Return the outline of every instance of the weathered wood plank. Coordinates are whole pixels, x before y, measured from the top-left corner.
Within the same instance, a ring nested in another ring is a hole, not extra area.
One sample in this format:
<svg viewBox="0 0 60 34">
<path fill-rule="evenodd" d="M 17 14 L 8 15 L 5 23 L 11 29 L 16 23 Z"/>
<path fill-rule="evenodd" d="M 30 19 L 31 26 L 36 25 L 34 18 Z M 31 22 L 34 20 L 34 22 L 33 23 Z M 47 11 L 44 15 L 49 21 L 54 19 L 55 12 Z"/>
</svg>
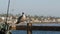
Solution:
<svg viewBox="0 0 60 34">
<path fill-rule="evenodd" d="M 12 25 L 10 29 L 15 30 L 28 30 L 26 29 L 31 27 L 33 31 L 34 30 L 40 30 L 51 31 L 60 31 L 60 26 L 27 26 L 23 25 L 17 26 L 15 25 L 13 28 Z"/>
</svg>

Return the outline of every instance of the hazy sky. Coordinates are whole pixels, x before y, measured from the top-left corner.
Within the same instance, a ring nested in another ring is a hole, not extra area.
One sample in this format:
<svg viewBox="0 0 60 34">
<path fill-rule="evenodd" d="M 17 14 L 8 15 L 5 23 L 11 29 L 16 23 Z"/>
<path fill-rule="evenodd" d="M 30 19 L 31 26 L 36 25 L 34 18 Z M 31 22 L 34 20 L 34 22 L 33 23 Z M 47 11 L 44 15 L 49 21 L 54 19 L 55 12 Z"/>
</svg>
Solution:
<svg viewBox="0 0 60 34">
<path fill-rule="evenodd" d="M 9 0 L 11 1 L 10 3 L 10 7 L 9 11 L 10 9 L 9 13 L 16 14 L 20 13 L 21 14 L 23 12 L 25 12 L 25 14 L 35 15 L 39 15 L 50 16 L 60 16 L 60 0 Z M 0 13 L 6 13 L 8 2 L 8 0 L 0 0 Z"/>
</svg>

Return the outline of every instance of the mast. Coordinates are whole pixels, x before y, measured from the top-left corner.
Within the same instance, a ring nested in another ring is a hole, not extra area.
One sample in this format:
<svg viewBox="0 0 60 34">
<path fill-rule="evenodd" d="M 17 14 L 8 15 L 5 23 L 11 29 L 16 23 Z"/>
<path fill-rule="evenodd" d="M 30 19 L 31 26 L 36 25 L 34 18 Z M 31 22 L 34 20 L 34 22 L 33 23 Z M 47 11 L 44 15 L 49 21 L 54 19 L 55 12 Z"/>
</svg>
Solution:
<svg viewBox="0 0 60 34">
<path fill-rule="evenodd" d="M 7 10 L 6 21 L 5 23 L 7 23 L 7 19 L 9 11 L 10 1 L 11 0 L 8 0 L 8 5 Z"/>
</svg>

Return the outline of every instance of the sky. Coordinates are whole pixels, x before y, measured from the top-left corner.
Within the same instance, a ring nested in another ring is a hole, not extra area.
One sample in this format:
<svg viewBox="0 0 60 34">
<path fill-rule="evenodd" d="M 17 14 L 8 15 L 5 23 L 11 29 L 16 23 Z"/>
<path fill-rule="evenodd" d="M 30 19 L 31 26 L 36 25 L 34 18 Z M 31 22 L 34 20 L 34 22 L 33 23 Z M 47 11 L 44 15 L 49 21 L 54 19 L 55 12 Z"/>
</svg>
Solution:
<svg viewBox="0 0 60 34">
<path fill-rule="evenodd" d="M 33 15 L 46 16 L 55 16 L 60 17 L 60 0 L 10 0 L 10 2 L 9 13 L 16 14 L 21 14 L 23 12 L 26 14 Z M 7 13 L 8 0 L 0 0 L 0 13 L 2 14 L 3 13 Z"/>
</svg>

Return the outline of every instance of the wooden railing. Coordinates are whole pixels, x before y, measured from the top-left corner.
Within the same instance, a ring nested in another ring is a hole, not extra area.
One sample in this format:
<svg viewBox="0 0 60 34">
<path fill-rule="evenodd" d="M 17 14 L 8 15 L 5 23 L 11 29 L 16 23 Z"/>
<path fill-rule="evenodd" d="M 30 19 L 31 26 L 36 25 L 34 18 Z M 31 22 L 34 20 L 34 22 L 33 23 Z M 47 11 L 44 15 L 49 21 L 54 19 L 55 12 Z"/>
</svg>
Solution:
<svg viewBox="0 0 60 34">
<path fill-rule="evenodd" d="M 18 26 L 14 26 L 13 28 L 12 25 L 10 29 L 15 30 L 27 30 L 27 34 L 32 34 L 32 30 L 40 30 L 51 31 L 60 31 L 60 26 L 32 26 L 32 23 L 27 23 L 27 26 L 22 25 Z"/>
</svg>

